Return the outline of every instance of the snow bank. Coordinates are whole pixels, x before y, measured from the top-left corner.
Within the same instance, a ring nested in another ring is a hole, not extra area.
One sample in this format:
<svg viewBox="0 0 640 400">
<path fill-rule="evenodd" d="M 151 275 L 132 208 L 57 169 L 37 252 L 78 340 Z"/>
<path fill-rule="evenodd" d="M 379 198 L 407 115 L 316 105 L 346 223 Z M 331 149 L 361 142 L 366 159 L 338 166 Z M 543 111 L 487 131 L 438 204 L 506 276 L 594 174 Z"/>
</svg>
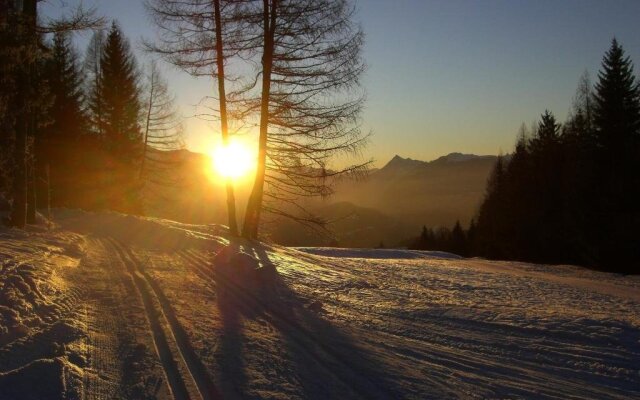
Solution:
<svg viewBox="0 0 640 400">
<path fill-rule="evenodd" d="M 49 232 L 36 227 L 28 231 L 0 227 L 0 399 L 34 399 L 81 398 L 81 370 L 69 362 L 67 357 L 73 358 L 76 354 L 66 346 L 85 337 L 82 323 L 77 320 L 78 292 L 69 287 L 64 277 L 67 271 L 78 267 L 85 243 L 81 236 L 66 232 Z"/>
<path fill-rule="evenodd" d="M 45 318 L 60 317 L 59 313 L 50 307 L 64 294 L 65 287 L 62 283 L 52 278 L 58 268 L 77 265 L 79 261 L 71 256 L 82 254 L 83 240 L 75 235 L 54 235 L 46 233 L 36 233 L 4 228 L 0 230 L 0 346 L 16 338 L 27 334 L 42 323 Z"/>
<path fill-rule="evenodd" d="M 222 237 L 227 235 L 227 228 L 220 225 L 190 225 L 164 219 L 134 216 L 115 212 L 90 212 L 72 209 L 55 209 L 54 214 L 54 220 L 61 228 L 75 232 L 92 235 L 99 237 L 111 237 L 126 243 L 148 248 L 171 250 L 195 246 L 207 246 L 228 242 Z"/>
<path fill-rule="evenodd" d="M 425 251 L 397 249 L 364 249 L 342 248 L 325 248 L 303 247 L 296 247 L 295 249 L 306 253 L 328 257 L 349 258 L 384 259 L 462 259 L 463 257 L 450 253 L 439 251 Z"/>
<path fill-rule="evenodd" d="M 7 400 L 16 399 L 27 400 L 58 399 L 82 399 L 82 394 L 80 390 L 82 381 L 82 370 L 70 363 L 63 357 L 52 359 L 42 359 L 36 360 L 20 368 L 4 373 L 0 373 L 0 398 Z"/>
</svg>

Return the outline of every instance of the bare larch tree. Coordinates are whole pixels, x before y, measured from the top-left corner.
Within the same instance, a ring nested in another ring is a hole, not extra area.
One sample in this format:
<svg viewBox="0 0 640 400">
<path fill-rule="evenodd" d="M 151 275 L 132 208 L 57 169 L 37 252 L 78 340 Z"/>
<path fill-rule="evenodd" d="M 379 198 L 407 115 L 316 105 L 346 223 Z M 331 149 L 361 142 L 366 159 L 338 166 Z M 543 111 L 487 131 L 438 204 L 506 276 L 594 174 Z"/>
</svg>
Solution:
<svg viewBox="0 0 640 400">
<path fill-rule="evenodd" d="M 209 1 L 195 0 L 176 1 L 172 0 L 147 0 L 146 6 L 158 28 L 159 38 L 156 43 L 147 43 L 147 48 L 163 57 L 166 61 L 179 67 L 193 76 L 213 78 L 217 83 L 217 97 L 219 108 L 214 110 L 214 115 L 220 122 L 223 145 L 227 145 L 230 139 L 226 82 L 233 79 L 225 72 L 225 65 L 230 58 L 237 56 L 240 50 L 246 49 L 243 26 L 248 21 L 238 17 L 250 2 L 214 0 Z M 238 235 L 238 230 L 233 182 L 229 179 L 226 184 L 228 218 L 230 233 L 234 236 Z"/>
<path fill-rule="evenodd" d="M 354 8 L 349 0 L 318 0 L 313 2 L 298 0 L 263 0 L 261 7 L 262 20 L 254 24 L 261 34 L 260 66 L 257 71 L 255 85 L 247 88 L 231 100 L 239 118 L 249 118 L 259 112 L 259 146 L 257 172 L 247 207 L 243 229 L 243 237 L 257 239 L 262 211 L 295 219 L 302 223 L 318 224 L 323 222 L 304 210 L 298 200 L 303 197 L 331 195 L 331 178 L 366 171 L 367 162 L 330 170 L 329 161 L 336 156 L 357 153 L 365 143 L 368 135 L 361 131 L 359 122 L 364 99 L 360 78 L 365 68 L 361 53 L 364 37 L 362 30 L 353 20 Z"/>
<path fill-rule="evenodd" d="M 154 60 L 149 67 L 149 72 L 146 78 L 146 97 L 144 102 L 143 141 L 143 148 L 139 172 L 140 190 L 145 210 L 149 207 L 150 202 L 164 196 L 168 188 L 174 188 L 180 185 L 173 172 L 179 168 L 183 158 L 180 150 L 184 149 L 183 130 L 180 118 L 175 105 L 175 97 L 169 92 L 167 83 L 162 76 Z"/>
</svg>

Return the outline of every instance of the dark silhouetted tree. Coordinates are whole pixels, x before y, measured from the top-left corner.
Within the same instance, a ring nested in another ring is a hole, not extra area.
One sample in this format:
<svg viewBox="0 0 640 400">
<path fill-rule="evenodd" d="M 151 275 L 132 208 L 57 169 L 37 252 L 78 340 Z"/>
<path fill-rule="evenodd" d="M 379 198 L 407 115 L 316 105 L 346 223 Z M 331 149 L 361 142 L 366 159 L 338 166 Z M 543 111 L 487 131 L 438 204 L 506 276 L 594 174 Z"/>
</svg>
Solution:
<svg viewBox="0 0 640 400">
<path fill-rule="evenodd" d="M 38 36 L 36 28 L 37 14 L 37 0 L 23 0 L 21 9 L 14 9 L 11 16 L 13 20 L 12 26 L 14 36 L 14 53 L 17 62 L 13 69 L 15 88 L 12 100 L 12 108 L 10 112 L 14 113 L 14 125 L 15 139 L 13 163 L 13 201 L 10 219 L 11 225 L 21 228 L 27 223 L 28 162 L 29 158 L 28 149 L 29 136 L 33 136 L 33 122 L 31 118 L 37 99 L 33 85 L 33 81 L 38 52 Z"/>
<path fill-rule="evenodd" d="M 13 189 L 10 222 L 14 226 L 23 227 L 29 218 L 30 222 L 35 222 L 35 193 L 34 184 L 36 175 L 33 169 L 33 154 L 29 154 L 29 149 L 33 149 L 38 137 L 37 132 L 43 124 L 41 117 L 44 113 L 48 99 L 42 76 L 43 55 L 42 34 L 83 29 L 98 25 L 101 21 L 93 17 L 92 12 L 86 12 L 80 7 L 69 17 L 53 20 L 38 17 L 37 8 L 38 0 L 23 0 L 21 1 L 0 1 L 0 13 L 5 24 L 2 28 L 3 56 L 9 55 L 6 71 L 9 75 L 4 81 L 9 84 L 11 110 L 5 116 L 10 115 L 3 123 L 3 127 L 7 128 L 6 135 L 12 137 L 13 157 L 11 172 Z M 29 202 L 29 215 L 27 207 Z M 29 191 L 33 196 L 28 196 Z"/>
<path fill-rule="evenodd" d="M 102 76 L 101 60 L 105 41 L 105 32 L 102 30 L 98 30 L 93 33 L 85 54 L 83 69 L 86 77 L 84 90 L 87 95 L 88 101 L 88 111 L 91 124 L 90 125 L 91 129 L 96 136 L 102 138 L 104 134 L 104 117 L 102 109 L 102 94 L 100 93 Z"/>
<path fill-rule="evenodd" d="M 127 40 L 123 35 L 118 25 L 114 22 L 105 40 L 100 59 L 100 73 L 94 77 L 96 90 L 90 96 L 90 107 L 94 116 L 101 115 L 99 119 L 93 119 L 99 125 L 92 128 L 97 132 L 102 131 L 101 142 L 107 154 L 107 159 L 104 168 L 105 202 L 103 206 L 121 211 L 138 213 L 142 212 L 138 178 L 142 152 L 142 133 L 140 125 L 142 105 L 139 73 Z"/>
<path fill-rule="evenodd" d="M 46 61 L 45 72 L 48 79 L 50 93 L 53 99 L 48 114 L 49 123 L 38 141 L 36 149 L 39 171 L 43 172 L 49 166 L 50 174 L 51 200 L 54 205 L 67 205 L 66 200 L 75 193 L 79 185 L 75 180 L 76 173 L 82 166 L 78 161 L 77 155 L 83 151 L 81 144 L 83 136 L 87 134 L 88 124 L 88 119 L 84 109 L 83 80 L 77 56 L 72 47 L 67 32 L 57 32 L 54 36 L 51 58 Z"/>
<path fill-rule="evenodd" d="M 498 164 L 489 182 L 487 194 L 479 212 L 474 250 L 483 256 L 551 263 L 576 263 L 621 272 L 637 272 L 640 259 L 640 241 L 635 233 L 640 223 L 640 136 L 640 90 L 634 76 L 632 63 L 615 39 L 605 56 L 594 94 L 586 74 L 581 78 L 571 113 L 564 127 L 559 126 L 551 112 L 545 112 L 532 134 L 520 137 L 514 153 L 504 167 Z"/>
<path fill-rule="evenodd" d="M 139 75 L 136 69 L 135 61 L 128 44 L 117 24 L 114 22 L 107 36 L 103 50 L 100 67 L 101 71 L 98 83 L 100 97 L 93 99 L 102 109 L 104 125 L 103 139 L 108 150 L 117 158 L 132 163 L 138 159 L 141 140 L 140 117 L 141 107 L 139 81 Z"/>
<path fill-rule="evenodd" d="M 635 78 L 631 61 L 614 37 L 610 48 L 604 57 L 595 92 L 594 124 L 595 128 L 595 154 L 598 165 L 597 172 L 597 183 L 600 187 L 597 213 L 600 217 L 595 221 L 600 231 L 600 253 L 598 257 L 600 265 L 608 265 L 619 270 L 634 269 L 632 265 L 640 262 L 640 242 L 636 234 L 640 221 L 640 173 L 640 96 L 640 90 Z"/>
<path fill-rule="evenodd" d="M 502 258 L 506 257 L 504 249 L 505 242 L 503 241 L 506 222 L 504 211 L 506 203 L 505 189 L 505 165 L 503 156 L 499 156 L 488 180 L 484 200 L 478 212 L 478 247 L 480 254 L 493 258 Z"/>
<path fill-rule="evenodd" d="M 467 238 L 465 233 L 461 226 L 459 221 L 456 221 L 455 225 L 451 231 L 450 246 L 449 251 L 455 254 L 463 256 L 467 256 Z"/>
</svg>

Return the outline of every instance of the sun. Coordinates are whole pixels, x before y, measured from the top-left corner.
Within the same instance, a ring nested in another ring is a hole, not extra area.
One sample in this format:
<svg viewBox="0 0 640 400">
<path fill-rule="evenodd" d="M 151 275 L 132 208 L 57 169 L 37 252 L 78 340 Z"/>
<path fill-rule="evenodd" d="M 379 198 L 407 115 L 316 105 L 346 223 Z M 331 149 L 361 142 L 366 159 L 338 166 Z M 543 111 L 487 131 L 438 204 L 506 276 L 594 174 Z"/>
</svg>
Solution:
<svg viewBox="0 0 640 400">
<path fill-rule="evenodd" d="M 215 148 L 212 153 L 212 165 L 214 170 L 221 176 L 228 179 L 236 180 L 244 176 L 254 168 L 255 160 L 249 148 L 243 143 L 236 141 L 232 141 L 225 146 L 222 145 Z"/>
</svg>

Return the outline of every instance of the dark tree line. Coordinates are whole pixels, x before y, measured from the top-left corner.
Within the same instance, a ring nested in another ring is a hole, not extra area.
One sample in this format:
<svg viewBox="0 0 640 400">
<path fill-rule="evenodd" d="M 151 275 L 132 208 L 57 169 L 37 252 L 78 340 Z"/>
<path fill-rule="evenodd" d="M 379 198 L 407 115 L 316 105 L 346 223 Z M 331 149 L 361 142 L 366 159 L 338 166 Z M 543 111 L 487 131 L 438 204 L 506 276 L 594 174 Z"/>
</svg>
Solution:
<svg viewBox="0 0 640 400">
<path fill-rule="evenodd" d="M 458 220 L 455 225 L 450 229 L 445 227 L 441 227 L 437 229 L 429 228 L 423 226 L 420 236 L 409 245 L 410 249 L 420 250 L 443 251 L 449 252 L 463 256 L 470 256 L 472 253 L 472 243 L 474 240 L 476 230 L 474 221 L 472 221 L 469 229 L 465 231 Z"/>
<path fill-rule="evenodd" d="M 37 1 L 24 1 L 22 9 L 15 7 L 20 2 L 2 1 L 0 11 L 0 53 L 2 84 L 0 88 L 0 197 L 12 208 L 7 222 L 18 227 L 35 222 L 35 207 L 57 206 L 80 207 L 87 209 L 110 209 L 142 214 L 144 178 L 151 175 L 142 168 L 154 169 L 154 162 L 144 164 L 146 140 L 153 147 L 169 150 L 181 144 L 176 138 L 180 131 L 170 104 L 172 100 L 164 88 L 158 87 L 159 73 L 154 69 L 147 85 L 127 41 L 115 22 L 108 31 L 97 30 L 82 61 L 72 43 L 70 31 L 89 27 L 97 28 L 99 20 L 93 19 L 94 24 L 80 23 L 85 16 L 78 16 L 65 24 L 63 20 L 50 26 L 48 30 L 37 26 Z"/>
<path fill-rule="evenodd" d="M 597 82 L 593 88 L 586 75 L 581 79 L 572 112 L 564 125 L 559 124 L 551 112 L 546 111 L 536 126 L 529 130 L 522 126 L 513 154 L 499 158 L 488 182 L 485 198 L 466 236 L 460 234 L 460 229 L 433 232 L 425 229 L 417 245 L 429 249 L 494 258 L 549 263 L 569 263 L 628 273 L 640 273 L 640 141 L 640 87 L 635 78 L 632 63 L 615 38 L 604 58 Z M 466 247 L 455 248 L 453 243 L 465 236 Z"/>
</svg>

